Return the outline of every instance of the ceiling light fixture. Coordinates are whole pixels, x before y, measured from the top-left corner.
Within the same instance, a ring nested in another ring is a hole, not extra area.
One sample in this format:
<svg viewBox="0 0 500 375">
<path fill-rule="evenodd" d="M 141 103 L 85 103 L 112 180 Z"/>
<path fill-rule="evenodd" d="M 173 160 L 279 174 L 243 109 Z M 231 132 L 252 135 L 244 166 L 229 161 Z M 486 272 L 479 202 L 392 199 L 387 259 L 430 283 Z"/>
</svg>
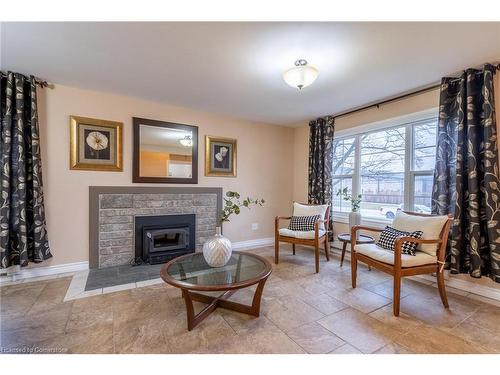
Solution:
<svg viewBox="0 0 500 375">
<path fill-rule="evenodd" d="M 319 73 L 315 67 L 309 65 L 305 59 L 300 59 L 295 61 L 295 67 L 288 70 L 283 74 L 283 78 L 286 83 L 292 87 L 298 88 L 299 90 L 312 84 L 316 79 Z"/>
<path fill-rule="evenodd" d="M 193 143 L 192 140 L 191 136 L 187 135 L 184 138 L 179 140 L 180 144 L 185 147 L 191 147 Z"/>
</svg>

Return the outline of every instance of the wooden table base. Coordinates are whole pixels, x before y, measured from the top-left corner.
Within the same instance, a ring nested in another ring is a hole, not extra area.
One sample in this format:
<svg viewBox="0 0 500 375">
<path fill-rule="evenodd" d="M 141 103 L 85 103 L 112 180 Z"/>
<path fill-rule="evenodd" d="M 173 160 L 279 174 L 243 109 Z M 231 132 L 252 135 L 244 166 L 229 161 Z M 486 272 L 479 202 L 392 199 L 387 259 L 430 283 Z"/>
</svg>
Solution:
<svg viewBox="0 0 500 375">
<path fill-rule="evenodd" d="M 227 300 L 227 299 L 238 290 L 236 289 L 226 291 L 217 297 L 209 296 L 195 292 L 182 288 L 182 294 L 186 305 L 188 330 L 190 331 L 214 311 L 219 307 L 239 312 L 258 317 L 260 314 L 260 306 L 262 294 L 267 277 L 260 281 L 254 295 L 253 300 L 251 305 L 247 305 Z M 194 311 L 193 301 L 202 302 L 208 305 L 196 315 Z"/>
</svg>

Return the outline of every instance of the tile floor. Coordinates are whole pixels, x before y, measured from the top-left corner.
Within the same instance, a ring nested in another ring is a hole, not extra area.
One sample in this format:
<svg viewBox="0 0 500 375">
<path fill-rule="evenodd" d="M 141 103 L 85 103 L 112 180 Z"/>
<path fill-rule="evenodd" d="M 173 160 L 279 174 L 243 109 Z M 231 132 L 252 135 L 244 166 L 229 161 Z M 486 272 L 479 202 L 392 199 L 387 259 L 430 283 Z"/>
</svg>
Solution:
<svg viewBox="0 0 500 375">
<path fill-rule="evenodd" d="M 327 262 L 322 258 L 320 275 L 314 273 L 313 255 L 311 250 L 298 247 L 296 256 L 292 255 L 289 247 L 283 244 L 280 264 L 275 267 L 264 291 L 260 319 L 233 312 L 219 309 L 192 331 L 187 331 L 184 304 L 178 289 L 163 284 L 159 284 L 78 299 L 63 301 L 72 278 L 60 278 L 10 285 L 1 287 L 0 352 L 93 353 L 328 353 L 335 354 L 360 353 L 500 353 L 500 307 L 449 292 L 450 310 L 443 309 L 436 287 L 409 280 L 404 282 L 401 305 L 401 315 L 398 319 L 392 315 L 392 286 L 388 275 L 360 266 L 357 289 L 350 288 L 350 266 L 348 262 L 340 269 L 338 256 Z M 248 302 L 252 295 L 252 290 L 240 290 L 231 299 Z M 252 251 L 273 260 L 273 248 L 267 247 Z"/>
</svg>

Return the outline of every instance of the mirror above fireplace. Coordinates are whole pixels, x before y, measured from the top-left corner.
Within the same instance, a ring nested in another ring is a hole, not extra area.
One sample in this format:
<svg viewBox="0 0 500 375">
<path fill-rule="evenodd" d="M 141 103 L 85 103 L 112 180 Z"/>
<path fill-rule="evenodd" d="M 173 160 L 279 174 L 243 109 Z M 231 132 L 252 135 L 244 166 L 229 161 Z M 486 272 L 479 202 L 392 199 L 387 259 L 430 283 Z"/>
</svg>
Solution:
<svg viewBox="0 0 500 375">
<path fill-rule="evenodd" d="M 134 135 L 133 174 L 133 182 L 158 183 L 172 183 L 193 184 L 197 183 L 198 160 L 198 127 L 194 126 L 133 117 Z"/>
</svg>

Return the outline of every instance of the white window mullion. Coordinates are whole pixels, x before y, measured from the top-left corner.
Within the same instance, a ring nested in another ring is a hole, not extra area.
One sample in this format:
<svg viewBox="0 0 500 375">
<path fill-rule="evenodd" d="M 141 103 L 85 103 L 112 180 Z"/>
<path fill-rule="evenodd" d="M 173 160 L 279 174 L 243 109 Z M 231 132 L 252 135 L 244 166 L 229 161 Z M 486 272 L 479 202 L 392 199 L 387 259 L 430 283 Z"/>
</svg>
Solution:
<svg viewBox="0 0 500 375">
<path fill-rule="evenodd" d="M 405 162 L 404 185 L 404 210 L 411 210 L 413 206 L 413 185 L 412 178 L 411 167 L 413 160 L 413 137 L 412 124 L 407 124 L 405 128 L 405 139 L 406 137 L 405 146 Z"/>
<path fill-rule="evenodd" d="M 354 167 L 354 171 L 353 175 L 352 184 L 353 195 L 357 195 L 361 193 L 360 174 L 360 167 L 361 145 L 361 137 L 362 136 L 358 135 L 355 138 L 355 150 Z"/>
</svg>

